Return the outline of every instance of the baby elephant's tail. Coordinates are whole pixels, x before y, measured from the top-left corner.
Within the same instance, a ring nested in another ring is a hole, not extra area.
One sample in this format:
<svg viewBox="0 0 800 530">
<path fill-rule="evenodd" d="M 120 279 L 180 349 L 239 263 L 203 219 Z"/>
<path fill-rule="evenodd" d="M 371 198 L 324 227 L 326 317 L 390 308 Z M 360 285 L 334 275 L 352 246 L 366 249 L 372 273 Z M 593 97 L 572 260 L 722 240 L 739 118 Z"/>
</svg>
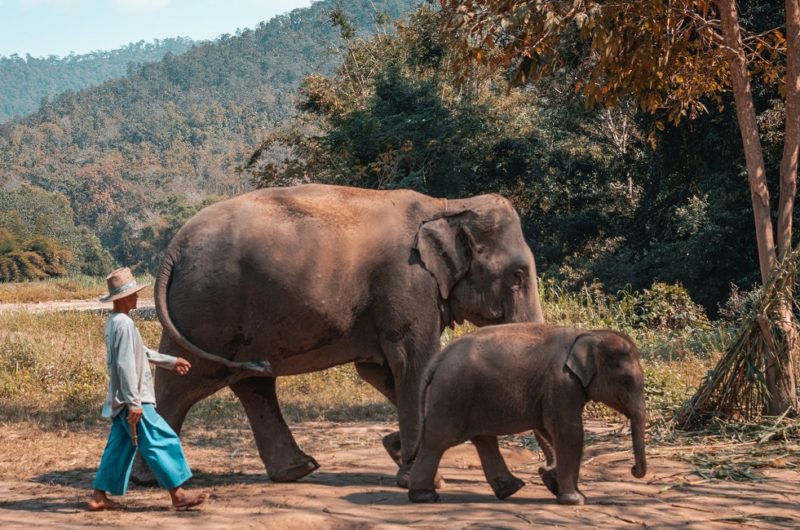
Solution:
<svg viewBox="0 0 800 530">
<path fill-rule="evenodd" d="M 429 361 L 423 373 L 419 391 L 419 413 L 418 432 L 414 447 L 409 458 L 403 463 L 409 465 L 415 460 L 422 442 L 422 438 L 425 430 L 426 408 L 429 389 L 437 369 L 444 357 L 444 350 L 435 354 Z"/>
</svg>

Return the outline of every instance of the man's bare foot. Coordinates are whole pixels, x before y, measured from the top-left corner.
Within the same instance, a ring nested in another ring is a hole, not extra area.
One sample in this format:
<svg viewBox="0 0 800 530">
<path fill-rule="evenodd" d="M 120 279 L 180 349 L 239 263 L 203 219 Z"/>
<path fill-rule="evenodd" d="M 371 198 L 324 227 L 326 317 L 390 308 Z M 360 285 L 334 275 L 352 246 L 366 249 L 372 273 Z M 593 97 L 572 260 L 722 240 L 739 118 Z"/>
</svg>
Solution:
<svg viewBox="0 0 800 530">
<path fill-rule="evenodd" d="M 170 495 L 171 495 L 173 507 L 179 510 L 184 510 L 198 506 L 207 500 L 208 496 L 208 493 L 188 493 L 183 488 L 179 487 L 169 491 Z"/>
<path fill-rule="evenodd" d="M 113 510 L 119 508 L 120 504 L 108 498 L 105 492 L 97 490 L 95 490 L 90 500 L 87 504 L 88 509 L 91 511 Z"/>
</svg>

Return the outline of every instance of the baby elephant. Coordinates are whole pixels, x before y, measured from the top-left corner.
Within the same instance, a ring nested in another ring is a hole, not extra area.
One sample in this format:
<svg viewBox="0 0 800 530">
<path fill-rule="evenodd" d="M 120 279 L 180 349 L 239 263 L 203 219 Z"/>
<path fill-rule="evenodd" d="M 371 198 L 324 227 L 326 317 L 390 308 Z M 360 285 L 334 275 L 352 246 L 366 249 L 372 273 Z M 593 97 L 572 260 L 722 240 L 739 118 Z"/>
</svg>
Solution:
<svg viewBox="0 0 800 530">
<path fill-rule="evenodd" d="M 635 459 L 631 474 L 640 479 L 646 472 L 644 435 L 646 420 L 642 369 L 636 347 L 628 337 L 612 331 L 588 331 L 565 327 L 525 323 L 485 327 L 454 341 L 433 358 L 426 370 L 421 391 L 422 422 L 409 483 L 409 499 L 415 502 L 436 502 L 439 497 L 433 486 L 441 457 L 447 449 L 470 439 L 475 445 L 486 477 L 498 498 L 505 499 L 525 484 L 510 473 L 498 449 L 497 436 L 534 429 L 548 465 L 539 469 L 542 480 L 560 504 L 583 504 L 585 498 L 577 488 L 583 445 L 582 409 L 589 400 L 605 403 L 630 418 Z"/>
</svg>

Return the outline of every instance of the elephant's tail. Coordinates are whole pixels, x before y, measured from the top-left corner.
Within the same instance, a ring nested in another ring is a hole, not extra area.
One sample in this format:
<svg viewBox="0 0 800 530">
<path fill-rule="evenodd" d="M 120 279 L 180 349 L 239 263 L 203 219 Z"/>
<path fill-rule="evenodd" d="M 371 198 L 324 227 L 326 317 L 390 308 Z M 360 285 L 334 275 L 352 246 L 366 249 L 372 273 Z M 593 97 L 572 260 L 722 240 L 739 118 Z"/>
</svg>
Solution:
<svg viewBox="0 0 800 530">
<path fill-rule="evenodd" d="M 168 292 L 171 282 L 173 269 L 179 255 L 173 247 L 167 252 L 156 279 L 155 292 L 155 304 L 158 317 L 163 327 L 172 339 L 182 348 L 195 356 L 233 368 L 271 374 L 271 365 L 266 361 L 257 361 L 237 362 L 205 351 L 194 344 L 177 329 L 170 316 L 168 304 Z"/>
<path fill-rule="evenodd" d="M 426 409 L 429 390 L 436 371 L 444 356 L 443 351 L 439 351 L 430 360 L 425 370 L 421 379 L 421 386 L 419 394 L 419 413 L 418 432 L 414 447 L 408 459 L 405 463 L 410 464 L 415 460 L 422 443 L 422 438 L 424 435 L 426 419 Z"/>
</svg>

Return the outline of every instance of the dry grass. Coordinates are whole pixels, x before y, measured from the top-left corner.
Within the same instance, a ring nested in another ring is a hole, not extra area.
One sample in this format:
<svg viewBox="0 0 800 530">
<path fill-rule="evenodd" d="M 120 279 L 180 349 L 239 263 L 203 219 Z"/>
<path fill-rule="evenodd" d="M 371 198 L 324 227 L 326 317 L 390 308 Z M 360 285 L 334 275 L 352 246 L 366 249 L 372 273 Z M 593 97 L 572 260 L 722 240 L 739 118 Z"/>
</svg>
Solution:
<svg viewBox="0 0 800 530">
<path fill-rule="evenodd" d="M 65 300 L 87 300 L 96 299 L 100 296 L 107 293 L 106 278 L 85 276 L 70 276 L 39 281 L 8 283 L 0 283 L 0 303 L 26 303 Z M 136 280 L 140 283 L 148 283 L 152 285 L 139 293 L 141 297 L 153 297 L 152 287 L 153 279 L 151 275 L 137 275 Z"/>
</svg>

